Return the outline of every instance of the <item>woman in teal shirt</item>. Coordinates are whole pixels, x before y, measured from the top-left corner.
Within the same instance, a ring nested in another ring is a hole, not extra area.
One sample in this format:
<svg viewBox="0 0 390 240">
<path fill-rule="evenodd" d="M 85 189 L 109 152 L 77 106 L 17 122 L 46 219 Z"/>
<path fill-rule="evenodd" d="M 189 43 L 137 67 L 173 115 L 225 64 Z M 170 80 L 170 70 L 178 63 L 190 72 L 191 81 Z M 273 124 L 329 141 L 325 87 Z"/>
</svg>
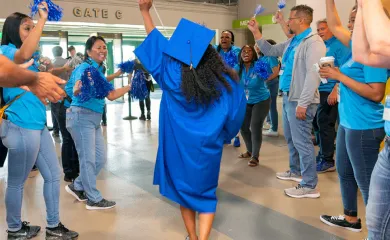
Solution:
<svg viewBox="0 0 390 240">
<path fill-rule="evenodd" d="M 246 45 L 241 49 L 240 56 L 240 60 L 238 65 L 236 65 L 235 70 L 239 75 L 241 83 L 244 87 L 247 98 L 246 115 L 240 131 L 246 145 L 247 151 L 239 156 L 241 158 L 250 158 L 248 165 L 254 167 L 258 165 L 259 161 L 259 154 L 262 142 L 262 126 L 270 108 L 270 94 L 264 80 L 259 77 L 255 72 L 255 63 L 258 59 L 256 52 L 253 46 Z"/>
<path fill-rule="evenodd" d="M 46 206 L 47 220 L 46 237 L 52 239 L 73 239 L 78 237 L 78 233 L 69 230 L 60 222 L 59 211 L 60 177 L 60 169 L 53 141 L 46 126 L 46 112 L 45 105 L 33 94 L 18 88 L 3 88 L 4 103 L 8 103 L 18 96 L 20 97 L 6 109 L 0 129 L 0 136 L 4 145 L 9 149 L 8 162 L 8 179 L 5 197 L 6 209 L 6 217 L 8 228 L 8 239 L 15 239 L 21 236 L 28 238 L 36 237 L 42 227 L 30 225 L 25 221 L 21 221 L 21 214 L 24 184 L 35 163 L 44 180 L 43 191 Z M 25 14 L 16 12 L 7 17 L 2 30 L 1 49 L 5 56 L 16 63 L 21 64 L 31 59 L 36 50 L 49 13 L 43 9 L 48 9 L 46 2 L 38 8 L 40 17 L 35 27 L 33 20 Z M 34 65 L 27 69 L 38 73 L 38 64 L 36 60 Z"/>
<path fill-rule="evenodd" d="M 340 69 L 327 67 L 320 70 L 320 77 L 334 79 L 340 82 L 339 86 L 340 92 L 338 110 L 339 110 L 340 122 L 337 135 L 336 152 L 336 164 L 339 177 L 344 210 L 344 216 L 333 216 L 321 215 L 320 220 L 329 225 L 341 227 L 353 231 L 358 232 L 362 230 L 361 220 L 358 218 L 357 199 L 358 187 L 362 194 L 365 205 L 367 204 L 369 197 L 369 189 L 371 176 L 375 165 L 377 161 L 380 145 L 385 135 L 384 128 L 384 122 L 382 118 L 384 108 L 381 102 L 385 92 L 385 86 L 387 79 L 387 70 L 378 68 L 369 67 L 353 61 L 352 54 L 350 54 L 349 59 Z M 334 0 L 327 0 L 327 13 L 328 25 L 334 36 L 346 46 L 352 48 L 351 35 L 354 27 L 356 14 L 356 6 L 351 13 L 348 27 L 350 31 L 343 28 L 335 7 Z"/>
<path fill-rule="evenodd" d="M 66 126 L 74 141 L 78 153 L 80 165 L 80 175 L 76 178 L 74 182 L 66 186 L 66 191 L 73 196 L 79 201 L 87 201 L 86 208 L 90 210 L 108 209 L 115 207 L 116 203 L 113 201 L 109 201 L 103 198 L 96 187 L 96 178 L 106 162 L 106 156 L 105 145 L 100 124 L 102 117 L 105 102 L 104 99 L 91 98 L 87 101 L 83 101 L 78 97 L 81 87 L 81 79 L 86 69 L 92 66 L 97 69 L 102 78 L 107 81 L 103 74 L 104 68 L 103 63 L 107 56 L 107 49 L 105 41 L 102 37 L 93 36 L 88 39 L 85 46 L 85 57 L 84 62 L 77 67 L 73 72 L 65 88 L 66 93 L 72 97 L 72 102 L 66 114 Z M 130 85 L 109 92 L 106 98 L 112 101 L 122 96 L 130 91 Z"/>
</svg>

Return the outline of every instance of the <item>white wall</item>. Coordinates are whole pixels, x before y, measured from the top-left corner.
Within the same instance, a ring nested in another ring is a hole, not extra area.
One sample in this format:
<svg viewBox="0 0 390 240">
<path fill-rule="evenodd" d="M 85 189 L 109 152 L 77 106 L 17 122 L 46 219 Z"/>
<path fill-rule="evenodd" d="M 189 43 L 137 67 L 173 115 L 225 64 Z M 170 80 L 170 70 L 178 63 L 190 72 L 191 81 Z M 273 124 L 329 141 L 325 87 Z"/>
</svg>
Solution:
<svg viewBox="0 0 390 240">
<path fill-rule="evenodd" d="M 316 22 L 321 19 L 326 18 L 326 4 L 325 0 L 296 0 L 298 6 L 300 4 L 305 4 L 313 8 L 314 10 L 313 22 L 311 26 L 312 26 L 313 30 L 316 29 Z M 355 0 L 335 0 L 337 9 L 341 20 L 344 26 L 347 26 L 350 12 L 352 8 L 355 4 Z"/>
</svg>

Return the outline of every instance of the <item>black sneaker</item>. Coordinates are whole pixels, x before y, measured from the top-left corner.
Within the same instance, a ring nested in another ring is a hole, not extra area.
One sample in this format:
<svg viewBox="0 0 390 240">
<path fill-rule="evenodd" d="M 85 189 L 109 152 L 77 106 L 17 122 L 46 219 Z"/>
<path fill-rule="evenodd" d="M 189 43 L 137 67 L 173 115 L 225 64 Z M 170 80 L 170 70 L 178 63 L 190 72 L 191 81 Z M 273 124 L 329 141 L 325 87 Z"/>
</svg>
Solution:
<svg viewBox="0 0 390 240">
<path fill-rule="evenodd" d="M 361 219 L 358 219 L 358 222 L 354 223 L 351 223 L 345 220 L 345 217 L 341 215 L 339 216 L 333 216 L 321 215 L 320 218 L 321 221 L 326 224 L 330 226 L 345 228 L 346 229 L 355 232 L 361 232 L 362 230 Z"/>
<path fill-rule="evenodd" d="M 74 188 L 74 183 L 72 183 L 70 184 L 66 186 L 65 185 L 65 190 L 70 194 L 75 197 L 78 201 L 83 202 L 87 201 L 87 198 L 84 191 L 79 191 Z"/>
<path fill-rule="evenodd" d="M 147 120 L 151 120 L 151 113 L 149 111 L 147 114 Z"/>
<path fill-rule="evenodd" d="M 109 201 L 105 199 L 103 199 L 99 202 L 95 203 L 89 200 L 88 200 L 86 205 L 86 209 L 91 210 L 101 210 L 113 208 L 117 205 L 116 204 L 114 201 Z"/>
<path fill-rule="evenodd" d="M 146 119 L 144 114 L 143 114 L 138 118 L 141 120 L 145 121 Z"/>
<path fill-rule="evenodd" d="M 72 240 L 78 238 L 79 234 L 66 228 L 62 223 L 58 223 L 60 224 L 56 227 L 54 228 L 46 228 L 46 240 Z"/>
<path fill-rule="evenodd" d="M 37 235 L 41 229 L 41 227 L 37 226 L 31 226 L 30 227 L 29 222 L 23 222 L 20 230 L 15 232 L 9 231 L 7 231 L 9 240 L 25 240 L 30 239 L 36 236 L 38 236 Z"/>
</svg>

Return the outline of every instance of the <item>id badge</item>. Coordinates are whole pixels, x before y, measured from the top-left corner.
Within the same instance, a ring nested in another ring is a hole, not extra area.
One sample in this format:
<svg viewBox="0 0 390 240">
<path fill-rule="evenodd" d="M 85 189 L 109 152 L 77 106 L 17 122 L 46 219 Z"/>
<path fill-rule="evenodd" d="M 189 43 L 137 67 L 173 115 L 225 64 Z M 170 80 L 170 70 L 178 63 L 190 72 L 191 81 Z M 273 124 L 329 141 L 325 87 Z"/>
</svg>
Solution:
<svg viewBox="0 0 390 240">
<path fill-rule="evenodd" d="M 383 120 L 388 121 L 390 121 L 390 95 L 388 95 L 387 94 L 384 108 L 383 119 Z"/>
<path fill-rule="evenodd" d="M 282 76 L 284 72 L 285 66 L 284 67 L 284 63 L 281 67 L 279 74 L 279 76 Z"/>
</svg>

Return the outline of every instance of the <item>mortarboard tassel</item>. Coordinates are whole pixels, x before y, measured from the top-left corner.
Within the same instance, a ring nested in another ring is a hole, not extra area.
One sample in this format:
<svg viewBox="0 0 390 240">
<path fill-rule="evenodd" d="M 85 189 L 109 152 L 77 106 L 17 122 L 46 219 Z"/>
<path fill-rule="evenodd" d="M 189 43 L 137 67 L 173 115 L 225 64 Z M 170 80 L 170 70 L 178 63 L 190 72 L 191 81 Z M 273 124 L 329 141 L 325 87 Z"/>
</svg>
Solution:
<svg viewBox="0 0 390 240">
<path fill-rule="evenodd" d="M 263 6 L 259 4 L 259 6 L 258 4 L 254 12 L 254 16 L 252 17 L 255 17 L 260 14 L 264 12 L 265 8 L 261 7 Z"/>
<path fill-rule="evenodd" d="M 233 51 L 230 51 L 225 54 L 224 55 L 223 57 L 225 62 L 229 67 L 234 68 L 237 63 L 238 65 L 238 56 L 235 55 Z"/>
<path fill-rule="evenodd" d="M 278 5 L 279 11 L 280 11 L 285 8 L 286 4 L 286 0 L 279 0 Z"/>
<path fill-rule="evenodd" d="M 84 71 L 84 72 L 81 78 L 82 86 L 80 90 L 80 94 L 77 96 L 80 100 L 80 102 L 85 102 L 91 99 L 92 98 L 100 99 L 104 99 L 114 88 L 113 87 L 106 79 L 95 67 L 91 66 Z"/>
<path fill-rule="evenodd" d="M 41 2 L 46 2 L 48 6 L 48 20 L 51 21 L 59 21 L 62 19 L 63 13 L 63 9 L 59 6 L 55 4 L 50 0 L 32 0 L 34 1 L 30 4 L 31 14 L 30 16 L 33 18 L 38 12 L 39 4 L 43 3 Z"/>
<path fill-rule="evenodd" d="M 154 2 L 152 5 L 157 16 L 160 22 L 161 26 L 162 26 L 164 31 L 167 37 L 168 35 L 167 30 L 166 29 L 158 12 L 156 8 Z"/>
<path fill-rule="evenodd" d="M 144 74 L 142 70 L 136 70 L 136 71 L 133 78 L 131 83 L 131 87 L 130 94 L 133 99 L 138 99 L 142 101 L 143 100 L 147 97 L 149 93 L 147 88 L 146 81 L 147 81 Z"/>
<path fill-rule="evenodd" d="M 130 61 L 123 62 L 119 64 L 118 63 L 118 68 L 120 68 L 123 73 L 132 73 L 134 69 L 135 64 L 135 60 L 130 60 L 132 61 L 128 60 Z"/>
<path fill-rule="evenodd" d="M 255 73 L 257 74 L 259 78 L 263 80 L 267 80 L 271 74 L 269 70 L 270 68 L 269 64 L 262 60 L 262 59 L 258 59 L 260 60 L 256 61 L 254 68 Z"/>
</svg>

